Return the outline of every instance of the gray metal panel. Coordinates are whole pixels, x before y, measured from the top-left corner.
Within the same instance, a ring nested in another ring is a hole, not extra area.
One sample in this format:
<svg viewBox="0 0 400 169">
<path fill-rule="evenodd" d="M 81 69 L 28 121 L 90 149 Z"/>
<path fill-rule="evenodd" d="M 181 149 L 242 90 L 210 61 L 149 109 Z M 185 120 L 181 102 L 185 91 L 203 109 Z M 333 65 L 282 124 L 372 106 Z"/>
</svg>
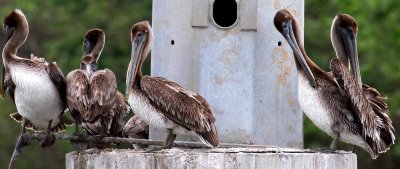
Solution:
<svg viewBox="0 0 400 169">
<path fill-rule="evenodd" d="M 287 8 L 292 11 L 302 24 L 303 19 L 304 1 L 295 1 L 267 0 L 258 2 L 257 17 L 259 21 L 256 31 L 242 31 L 241 23 L 228 29 L 221 29 L 212 24 L 205 28 L 192 27 L 192 1 L 182 0 L 169 0 L 167 4 L 162 0 L 153 0 L 153 16 L 154 44 L 152 52 L 152 75 L 165 77 L 199 93 L 207 99 L 213 108 L 217 121 L 218 132 L 223 142 L 269 144 L 285 147 L 303 147 L 303 115 L 297 101 L 297 74 L 292 53 L 289 46 L 284 39 L 275 29 L 273 23 L 273 18 L 278 9 Z M 166 135 L 151 129 L 151 139 L 165 139 Z M 178 137 L 178 139 L 191 140 L 197 136 L 191 138 L 185 137 Z M 175 39 L 175 45 L 170 44 L 171 39 Z M 280 40 L 281 46 L 277 45 Z"/>
<path fill-rule="evenodd" d="M 196 69 L 196 73 L 198 77 L 197 89 L 212 105 L 216 114 L 218 127 L 219 131 L 225 131 L 219 133 L 225 142 L 248 143 L 255 143 L 255 135 L 252 133 L 254 121 L 253 111 L 254 103 L 254 89 L 253 91 L 254 82 L 252 77 L 254 64 L 253 60 L 256 46 L 254 39 L 255 37 L 255 32 L 240 32 L 238 27 L 222 31 L 215 27 L 210 27 L 206 30 L 196 30 L 193 39 L 198 45 L 194 50 Z"/>
<path fill-rule="evenodd" d="M 191 22 L 192 26 L 197 27 L 207 27 L 208 25 L 208 15 L 209 5 L 208 0 L 192 0 L 192 18 Z"/>
<path fill-rule="evenodd" d="M 258 0 L 241 0 L 239 5 L 240 19 L 240 25 L 242 30 L 257 30 L 257 26 L 258 22 L 257 18 L 258 6 Z"/>
<path fill-rule="evenodd" d="M 268 143 L 275 145 L 291 147 L 303 147 L 303 114 L 298 103 L 298 84 L 297 73 L 291 48 L 283 37 L 275 28 L 273 22 L 273 18 L 276 12 L 283 8 L 289 9 L 298 19 L 301 24 L 303 24 L 304 12 L 304 1 L 259 1 L 259 7 L 258 18 L 260 22 L 258 28 L 256 39 L 257 48 L 254 58 L 254 72 L 253 77 L 256 82 L 254 87 L 256 100 L 255 101 L 254 111 L 256 122 L 254 123 L 255 133 L 259 134 L 257 138 L 258 142 L 264 142 L 266 139 Z M 278 41 L 283 44 L 278 46 Z"/>
<path fill-rule="evenodd" d="M 168 0 L 167 4 L 165 0 L 153 0 L 152 27 L 153 27 L 154 41 L 152 52 L 151 65 L 151 76 L 160 76 L 176 82 L 188 89 L 193 90 L 196 78 L 194 75 L 194 55 L 192 54 L 192 32 L 193 32 L 191 24 L 192 5 L 192 1 L 186 0 Z M 165 132 L 158 132 L 152 128 L 150 132 L 152 138 L 162 139 L 166 139 L 166 135 Z M 174 45 L 170 44 L 173 39 L 174 41 Z M 179 135 L 177 139 L 181 138 Z"/>
</svg>

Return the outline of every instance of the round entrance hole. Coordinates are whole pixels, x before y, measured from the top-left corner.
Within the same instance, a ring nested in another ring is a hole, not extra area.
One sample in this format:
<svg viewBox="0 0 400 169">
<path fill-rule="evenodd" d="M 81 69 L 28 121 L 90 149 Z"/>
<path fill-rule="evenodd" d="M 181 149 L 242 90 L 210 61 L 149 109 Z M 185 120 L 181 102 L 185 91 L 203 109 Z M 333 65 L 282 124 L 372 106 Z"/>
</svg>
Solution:
<svg viewBox="0 0 400 169">
<path fill-rule="evenodd" d="M 218 26 L 225 28 L 227 28 L 231 26 L 236 22 L 237 18 L 237 4 L 235 0 L 215 0 L 213 6 L 213 19 Z"/>
</svg>

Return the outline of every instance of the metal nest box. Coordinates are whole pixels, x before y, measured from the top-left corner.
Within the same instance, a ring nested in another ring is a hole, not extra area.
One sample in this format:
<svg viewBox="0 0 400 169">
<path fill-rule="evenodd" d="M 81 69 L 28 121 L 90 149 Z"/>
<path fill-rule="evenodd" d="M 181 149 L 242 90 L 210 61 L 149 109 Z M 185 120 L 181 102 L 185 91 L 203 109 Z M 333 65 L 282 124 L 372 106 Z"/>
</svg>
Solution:
<svg viewBox="0 0 400 169">
<path fill-rule="evenodd" d="M 184 87 L 197 92 L 206 98 L 213 108 L 217 121 L 218 132 L 222 142 L 254 144 L 265 144 L 298 148 L 303 146 L 303 116 L 297 101 L 297 74 L 293 57 L 289 46 L 273 25 L 273 17 L 278 10 L 285 8 L 291 10 L 302 23 L 303 19 L 304 1 L 281 0 L 161 0 L 153 0 L 152 24 L 154 33 L 154 42 L 151 61 L 151 76 L 160 76 L 179 83 Z M 161 132 L 151 129 L 151 137 L 165 139 Z M 177 137 L 184 140 L 192 139 L 187 137 Z"/>
</svg>

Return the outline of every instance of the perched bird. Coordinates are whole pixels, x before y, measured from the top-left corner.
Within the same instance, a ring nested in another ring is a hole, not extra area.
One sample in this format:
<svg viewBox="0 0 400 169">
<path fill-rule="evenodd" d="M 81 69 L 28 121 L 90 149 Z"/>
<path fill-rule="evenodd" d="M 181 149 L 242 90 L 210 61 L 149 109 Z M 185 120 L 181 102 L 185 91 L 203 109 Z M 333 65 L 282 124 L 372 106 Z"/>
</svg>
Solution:
<svg viewBox="0 0 400 169">
<path fill-rule="evenodd" d="M 331 68 L 333 76 L 345 93 L 350 96 L 352 101 L 357 107 L 356 111 L 361 116 L 361 123 L 365 124 L 362 129 L 362 133 L 379 134 L 371 140 L 366 140 L 369 142 L 376 142 L 370 145 L 378 147 L 371 147 L 375 154 L 383 153 L 387 151 L 394 142 L 395 138 L 392 122 L 388 115 L 387 97 L 383 95 L 376 89 L 367 85 L 362 83 L 359 65 L 356 40 L 358 29 L 356 21 L 353 17 L 347 14 L 338 14 L 335 18 L 332 24 L 331 33 L 331 38 L 333 46 L 336 52 L 337 58 L 331 61 Z"/>
<path fill-rule="evenodd" d="M 337 149 L 338 140 L 348 143 L 359 146 L 368 152 L 374 160 L 381 153 L 387 150 L 394 140 L 393 129 L 391 122 L 386 113 L 388 111 L 374 111 L 374 108 L 384 108 L 385 106 L 379 105 L 377 106 L 372 103 L 375 99 L 368 98 L 368 93 L 358 83 L 359 76 L 349 76 L 348 68 L 337 59 L 332 60 L 331 65 L 332 72 L 325 72 L 309 58 L 304 49 L 301 39 L 301 28 L 295 17 L 288 10 L 284 9 L 277 12 L 274 19 L 274 25 L 287 41 L 293 51 L 295 61 L 299 76 L 299 102 L 301 107 L 305 113 L 314 124 L 334 139 L 330 146 L 331 150 Z M 338 57 L 340 58 L 344 57 L 351 60 L 355 60 L 356 49 L 355 41 L 357 26 L 354 22 L 335 20 L 332 31 L 336 31 L 336 28 L 343 29 L 341 34 L 337 34 L 333 33 L 333 40 Z M 342 41 L 346 41 L 343 46 L 334 39 L 340 37 Z M 351 63 L 350 66 L 353 71 L 359 71 L 357 66 Z M 380 104 L 381 99 L 375 104 Z M 340 44 L 343 48 L 339 49 Z"/>
<path fill-rule="evenodd" d="M 55 140 L 53 132 L 62 132 L 67 126 L 73 122 L 64 117 L 63 113 L 66 107 L 66 85 L 63 73 L 55 63 L 46 63 L 44 59 L 32 58 L 31 60 L 17 56 L 18 48 L 24 43 L 29 33 L 29 27 L 25 16 L 21 10 L 17 9 L 11 12 L 11 14 L 4 18 L 4 22 L 3 26 L 6 43 L 2 53 L 3 62 L 2 81 L 2 90 L 7 92 L 17 107 L 18 112 L 10 116 L 22 124 L 22 135 L 25 131 L 26 127 L 36 131 L 47 131 L 46 138 L 41 144 L 44 147 L 52 145 Z"/>
<path fill-rule="evenodd" d="M 126 85 L 127 85 L 126 96 L 133 112 L 141 119 L 151 126 L 162 129 L 169 131 L 165 146 L 161 148 L 171 148 L 177 134 L 187 134 L 192 133 L 198 135 L 202 142 L 211 147 L 216 147 L 220 144 L 215 123 L 215 119 L 210 106 L 205 99 L 196 93 L 186 89 L 175 83 L 161 77 L 151 77 L 142 74 L 141 69 L 143 63 L 146 57 L 149 53 L 151 49 L 153 36 L 151 27 L 147 21 L 143 21 L 133 25 L 131 32 L 132 52 L 127 74 Z"/>
<path fill-rule="evenodd" d="M 134 115 L 127 121 L 124 127 L 123 132 L 125 137 L 139 139 L 149 139 L 149 127 L 147 123 L 140 119 L 138 115 Z M 135 144 L 132 146 L 136 149 L 140 149 L 148 147 L 145 145 Z"/>
<path fill-rule="evenodd" d="M 129 107 L 125 101 L 123 94 L 118 91 L 116 78 L 113 72 L 109 69 L 97 70 L 98 61 L 105 42 L 105 33 L 99 29 L 92 29 L 86 33 L 83 44 L 84 50 L 84 55 L 81 60 L 80 69 L 72 70 L 67 76 L 67 103 L 71 113 L 75 120 L 76 125 L 74 134 L 79 135 L 78 125 L 81 125 L 90 135 L 111 136 L 122 136 L 122 134 L 124 123 L 124 118 L 129 111 Z"/>
</svg>

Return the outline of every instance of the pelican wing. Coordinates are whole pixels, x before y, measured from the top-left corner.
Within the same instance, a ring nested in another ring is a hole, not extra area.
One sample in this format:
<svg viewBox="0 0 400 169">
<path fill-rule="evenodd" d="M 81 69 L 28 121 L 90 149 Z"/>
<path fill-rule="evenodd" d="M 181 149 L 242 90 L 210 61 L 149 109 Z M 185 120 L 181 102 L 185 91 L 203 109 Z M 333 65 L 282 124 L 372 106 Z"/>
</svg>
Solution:
<svg viewBox="0 0 400 169">
<path fill-rule="evenodd" d="M 343 83 L 339 87 L 343 89 L 348 96 L 349 96 L 362 125 L 362 134 L 375 153 L 378 152 L 385 152 L 394 141 L 393 127 L 390 119 L 387 114 L 387 105 L 385 101 L 386 98 L 382 95 L 375 89 L 365 85 L 361 88 L 358 83 L 351 75 L 348 69 L 337 59 L 332 59 L 330 66 L 332 71 L 336 79 L 340 79 Z"/>
<path fill-rule="evenodd" d="M 196 93 L 189 90 L 185 89 L 176 83 L 172 82 L 160 77 L 155 77 L 143 76 L 141 79 L 140 85 L 142 89 L 148 96 L 153 104 L 164 113 L 164 115 L 174 122 L 185 128 L 189 130 L 194 130 L 207 142 L 216 147 L 219 143 L 217 132 L 215 125 L 215 119 L 212 112 L 210 107 L 205 99 Z"/>
<path fill-rule="evenodd" d="M 130 109 L 130 108 L 124 98 L 123 94 L 118 91 L 117 92 L 115 96 L 116 98 L 113 106 L 111 110 L 111 114 L 113 118 L 111 123 L 110 130 L 109 132 L 111 136 L 122 136 L 123 130 L 123 128 L 125 124 L 125 120 L 124 120 L 127 114 L 129 113 Z"/>
<path fill-rule="evenodd" d="M 387 114 L 388 112 L 387 97 L 383 95 L 376 89 L 365 84 L 362 85 L 364 95 L 365 95 L 370 104 L 372 108 L 375 112 L 382 112 L 383 114 Z"/>
<path fill-rule="evenodd" d="M 89 102 L 92 104 L 91 113 L 86 119 L 90 121 L 99 115 L 106 115 L 103 113 L 110 113 L 110 109 L 111 109 L 113 105 L 115 100 L 115 96 L 117 91 L 117 87 L 116 78 L 114 74 L 111 70 L 107 69 L 103 69 L 105 70 L 99 70 L 92 74 L 89 83 L 90 83 L 89 98 Z"/>
<path fill-rule="evenodd" d="M 124 123 L 125 123 L 124 119 L 129 112 L 130 108 L 129 107 L 125 101 L 123 95 L 119 92 L 117 92 L 115 101 L 112 108 L 109 111 L 108 115 L 111 115 L 106 117 L 107 124 L 107 134 L 112 137 L 122 137 Z M 94 120 L 90 121 L 86 121 L 82 123 L 82 126 L 89 134 L 94 135 L 100 134 L 102 129 L 100 116 L 96 116 Z"/>
<path fill-rule="evenodd" d="M 381 153 L 385 152 L 389 149 L 390 145 L 394 144 L 395 137 L 394 132 L 394 128 L 392 124 L 392 122 L 388 114 L 389 111 L 387 103 L 387 97 L 383 95 L 376 89 L 365 84 L 362 86 L 364 94 L 370 105 L 375 114 L 382 120 L 383 125 L 380 129 L 380 135 L 381 141 L 379 147 L 379 153 Z"/>
<path fill-rule="evenodd" d="M 79 70 L 73 70 L 68 74 L 66 78 L 67 84 L 67 102 L 68 106 L 70 109 L 74 109 L 75 110 L 71 112 L 75 119 L 75 117 L 80 115 L 80 113 L 82 114 L 86 113 L 89 108 L 88 93 L 88 86 L 89 84 L 88 79 L 89 79 L 88 75 L 85 71 Z M 78 112 L 74 111 L 77 110 Z"/>
<path fill-rule="evenodd" d="M 89 122 L 87 121 L 83 121 L 81 125 L 89 135 L 99 135 L 101 132 L 102 128 L 101 119 L 99 115 L 98 117 L 93 120 Z M 108 131 L 108 128 L 107 129 Z"/>
<path fill-rule="evenodd" d="M 72 121 L 64 116 L 61 116 L 60 118 L 60 122 L 50 130 L 55 133 L 59 133 L 65 131 L 67 126 L 68 126 L 74 123 Z M 35 131 L 41 131 L 39 128 L 33 125 L 30 120 L 26 119 L 25 120 L 25 127 L 28 129 Z M 22 121 L 22 116 L 17 112 L 10 114 L 10 117 L 23 126 Z"/>
<path fill-rule="evenodd" d="M 135 115 L 131 117 L 125 125 L 123 131 L 124 131 L 124 135 L 129 137 L 130 138 L 141 138 L 146 139 L 148 138 L 149 130 L 149 125 L 139 118 L 139 116 Z"/>
<path fill-rule="evenodd" d="M 47 71 L 50 78 L 53 83 L 56 87 L 59 93 L 63 103 L 66 107 L 66 87 L 66 83 L 65 78 L 62 72 L 58 66 L 57 66 L 55 62 L 51 63 L 50 62 L 47 66 Z"/>
<path fill-rule="evenodd" d="M 15 104 L 14 94 L 15 90 L 15 86 L 16 87 L 11 78 L 9 73 L 7 71 L 6 73 L 4 69 L 3 68 L 2 76 L 3 76 L 1 88 L 3 89 L 1 89 L 3 93 L 1 93 L 2 98 L 6 92 L 7 93 L 14 103 Z"/>
</svg>

